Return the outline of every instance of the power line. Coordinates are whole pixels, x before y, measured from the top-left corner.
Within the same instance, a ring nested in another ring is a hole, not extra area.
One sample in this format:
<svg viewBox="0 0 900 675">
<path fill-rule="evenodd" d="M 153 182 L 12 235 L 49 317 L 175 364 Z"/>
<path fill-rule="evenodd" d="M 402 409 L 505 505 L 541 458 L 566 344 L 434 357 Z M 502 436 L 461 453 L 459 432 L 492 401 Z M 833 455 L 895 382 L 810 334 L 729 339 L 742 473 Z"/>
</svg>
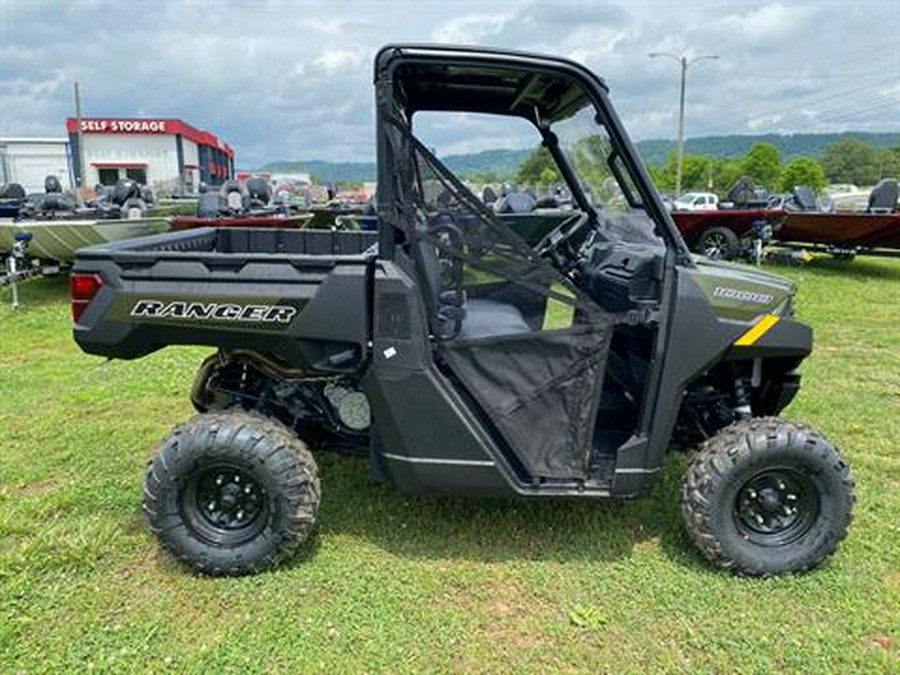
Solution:
<svg viewBox="0 0 900 675">
<path fill-rule="evenodd" d="M 870 91 L 889 84 L 893 84 L 899 81 L 897 77 L 892 77 L 874 81 L 843 89 L 838 93 L 831 92 L 805 97 L 787 106 L 774 108 L 770 105 L 752 110 L 745 114 L 745 121 L 760 117 L 797 117 L 822 108 L 828 109 L 828 104 L 833 101 L 846 101 L 849 95 Z"/>
<path fill-rule="evenodd" d="M 864 51 L 858 51 L 852 56 L 842 60 L 839 66 L 844 67 L 864 62 L 869 63 L 874 61 L 881 57 L 882 54 L 889 52 L 896 56 L 897 54 L 897 42 L 893 40 L 882 44 L 873 46 Z"/>
<path fill-rule="evenodd" d="M 819 118 L 826 117 L 858 109 L 867 107 L 873 104 L 890 103 L 895 103 L 900 101 L 900 91 L 893 91 L 880 94 L 864 99 L 837 106 L 814 114 Z"/>
<path fill-rule="evenodd" d="M 821 91 L 798 95 L 799 99 L 784 107 L 779 108 L 777 112 L 783 114 L 828 102 L 837 99 L 845 100 L 848 95 L 873 89 L 900 81 L 898 74 L 864 82 L 848 88 L 843 88 L 839 91 Z M 771 110 L 771 104 L 766 104 L 746 113 L 747 118 L 753 117 Z"/>
<path fill-rule="evenodd" d="M 883 69 L 873 71 L 853 72 L 831 73 L 800 73 L 792 75 L 792 79 L 804 81 L 833 80 L 831 79 L 851 79 L 881 75 L 885 74 Z M 741 79 L 748 80 L 756 80 L 785 81 L 785 75 L 781 74 L 763 73 L 740 74 Z"/>
<path fill-rule="evenodd" d="M 873 104 L 845 112 L 835 116 L 826 117 L 820 118 L 825 121 L 836 122 L 846 121 L 864 116 L 870 113 L 894 106 L 900 106 L 900 99 L 894 99 Z"/>
<path fill-rule="evenodd" d="M 800 119 L 820 121 L 826 121 L 830 119 L 874 107 L 880 108 L 900 103 L 900 92 L 887 92 L 859 99 L 837 106 L 812 110 L 808 109 L 791 114 L 781 116 L 782 119 Z"/>
<path fill-rule="evenodd" d="M 820 67 L 827 70 L 827 75 L 819 76 L 806 75 L 802 74 L 791 75 L 791 79 L 800 81 L 834 79 L 847 79 L 862 78 L 864 82 L 861 86 L 854 87 L 854 91 L 860 91 L 871 77 L 877 77 L 871 84 L 897 81 L 900 77 L 900 52 L 895 41 L 873 46 L 863 52 L 857 52 L 849 58 L 843 59 L 840 64 L 830 68 L 821 62 L 815 63 Z M 863 63 L 869 65 L 873 63 L 885 63 L 881 56 L 885 53 L 889 53 L 894 57 L 888 60 L 896 66 L 860 72 L 847 67 Z M 806 99 L 814 98 L 818 101 L 822 97 L 828 99 L 834 96 L 841 96 L 847 94 L 848 89 L 837 93 L 829 92 L 810 92 L 798 95 Z M 767 110 L 768 106 L 766 104 L 751 110 L 750 115 L 755 115 L 759 111 Z M 777 79 L 788 80 L 784 77 L 779 78 L 768 73 L 759 75 L 764 79 Z M 756 76 L 751 73 L 742 73 L 741 77 L 751 79 Z M 796 102 L 791 108 L 796 108 Z"/>
</svg>

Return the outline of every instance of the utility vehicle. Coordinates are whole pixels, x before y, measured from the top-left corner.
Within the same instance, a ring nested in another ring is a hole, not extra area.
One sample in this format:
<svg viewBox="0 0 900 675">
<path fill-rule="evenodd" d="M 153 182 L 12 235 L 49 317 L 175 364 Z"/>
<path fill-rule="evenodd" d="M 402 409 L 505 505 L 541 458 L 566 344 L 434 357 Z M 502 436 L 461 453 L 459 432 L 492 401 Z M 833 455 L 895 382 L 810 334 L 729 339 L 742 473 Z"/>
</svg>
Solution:
<svg viewBox="0 0 900 675">
<path fill-rule="evenodd" d="M 285 558 L 313 531 L 322 492 L 312 449 L 364 449 L 374 477 L 411 492 L 591 499 L 643 496 L 657 483 L 667 449 L 700 447 L 683 483 L 682 508 L 687 529 L 709 561 L 739 574 L 762 575 L 806 570 L 821 564 L 845 535 L 851 517 L 853 485 L 846 465 L 831 441 L 804 424 L 776 418 L 799 390 L 799 365 L 812 349 L 811 329 L 794 318 L 794 285 L 775 276 L 693 258 L 686 248 L 611 104 L 605 83 L 572 61 L 532 54 L 460 47 L 407 45 L 383 47 L 375 59 L 379 229 L 374 247 L 368 232 L 203 228 L 80 250 L 71 280 L 76 341 L 87 353 L 133 359 L 174 343 L 217 346 L 218 351 L 201 365 L 191 395 L 199 414 L 164 439 L 145 476 L 144 511 L 161 544 L 196 570 L 214 575 L 258 572 Z M 524 120 L 552 155 L 575 203 L 535 245 L 528 245 L 446 168 L 417 137 L 415 119 L 425 112 L 463 112 Z"/>
</svg>

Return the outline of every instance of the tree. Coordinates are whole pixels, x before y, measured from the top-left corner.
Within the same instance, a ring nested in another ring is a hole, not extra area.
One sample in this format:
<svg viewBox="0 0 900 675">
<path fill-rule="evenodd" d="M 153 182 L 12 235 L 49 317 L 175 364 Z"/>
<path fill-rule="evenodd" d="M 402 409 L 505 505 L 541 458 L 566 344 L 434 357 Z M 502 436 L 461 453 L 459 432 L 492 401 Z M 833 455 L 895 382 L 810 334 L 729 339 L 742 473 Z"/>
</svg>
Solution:
<svg viewBox="0 0 900 675">
<path fill-rule="evenodd" d="M 666 166 L 662 164 L 654 164 L 647 167 L 652 181 L 653 181 L 658 191 L 663 192 L 668 192 L 674 190 L 674 178 L 669 173 Z"/>
<path fill-rule="evenodd" d="M 522 163 L 517 173 L 516 178 L 517 182 L 524 185 L 535 185 L 545 183 L 542 179 L 542 175 L 549 176 L 549 173 L 543 173 L 548 169 L 558 176 L 557 167 L 552 155 L 546 147 L 542 145 L 530 154 Z"/>
<path fill-rule="evenodd" d="M 881 169 L 880 174 L 880 178 L 900 178 L 900 146 L 888 149 L 879 151 L 880 160 L 879 162 Z"/>
<path fill-rule="evenodd" d="M 781 169 L 780 153 L 777 147 L 768 143 L 755 143 L 750 149 L 742 164 L 743 172 L 750 177 L 758 184 L 771 190 L 775 189 L 778 185 Z"/>
<path fill-rule="evenodd" d="M 825 148 L 821 162 L 828 180 L 834 183 L 849 183 L 861 186 L 867 186 L 872 185 L 880 179 L 882 166 L 881 158 L 877 149 L 856 138 L 852 138 L 832 144 Z"/>
<path fill-rule="evenodd" d="M 684 190 L 697 190 L 704 191 L 708 189 L 710 178 L 710 172 L 712 164 L 712 160 L 708 157 L 697 155 L 688 155 L 684 157 L 682 172 L 682 185 Z"/>
<path fill-rule="evenodd" d="M 713 182 L 714 188 L 720 197 L 724 197 L 731 188 L 744 173 L 743 161 L 738 159 L 722 159 L 714 162 L 713 167 Z"/>
<path fill-rule="evenodd" d="M 539 178 L 539 183 L 543 185 L 548 185 L 553 184 L 559 181 L 559 175 L 557 171 L 553 168 L 549 167 L 545 167 L 541 172 Z"/>
<path fill-rule="evenodd" d="M 790 192 L 797 186 L 808 186 L 817 194 L 827 186 L 828 182 L 824 171 L 820 163 L 814 159 L 807 157 L 799 157 L 788 163 L 782 170 L 780 187 L 781 191 Z"/>
<path fill-rule="evenodd" d="M 696 190 L 706 190 L 713 161 L 710 157 L 699 155 L 685 155 L 683 159 L 682 184 L 683 191 Z M 665 165 L 657 165 L 650 168 L 652 178 L 660 190 L 674 191 L 676 172 L 676 156 L 674 152 L 670 152 Z"/>
</svg>

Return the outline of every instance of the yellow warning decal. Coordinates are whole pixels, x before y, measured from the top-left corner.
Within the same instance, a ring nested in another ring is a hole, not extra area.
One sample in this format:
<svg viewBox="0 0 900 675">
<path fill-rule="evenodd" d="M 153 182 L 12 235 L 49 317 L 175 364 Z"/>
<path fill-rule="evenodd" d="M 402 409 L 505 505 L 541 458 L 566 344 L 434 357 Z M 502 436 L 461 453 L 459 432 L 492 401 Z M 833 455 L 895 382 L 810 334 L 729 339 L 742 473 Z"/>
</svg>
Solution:
<svg viewBox="0 0 900 675">
<path fill-rule="evenodd" d="M 739 338 L 734 342 L 735 346 L 752 346 L 763 336 L 780 320 L 779 316 L 768 314 L 762 317 L 757 323 Z"/>
</svg>

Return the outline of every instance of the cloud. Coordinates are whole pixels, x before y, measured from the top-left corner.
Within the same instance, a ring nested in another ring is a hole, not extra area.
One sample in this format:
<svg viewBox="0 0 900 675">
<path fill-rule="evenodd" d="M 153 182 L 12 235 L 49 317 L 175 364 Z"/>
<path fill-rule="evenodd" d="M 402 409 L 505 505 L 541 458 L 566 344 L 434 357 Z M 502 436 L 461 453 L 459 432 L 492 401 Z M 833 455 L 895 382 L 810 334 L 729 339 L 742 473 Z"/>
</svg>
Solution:
<svg viewBox="0 0 900 675">
<path fill-rule="evenodd" d="M 476 44 L 485 37 L 496 35 L 503 27 L 510 17 L 504 14 L 491 15 L 487 14 L 472 14 L 454 18 L 440 26 L 432 34 L 432 39 L 436 42 L 454 44 Z"/>
<path fill-rule="evenodd" d="M 749 43 L 770 43 L 787 35 L 809 29 L 809 23 L 816 11 L 815 7 L 798 5 L 784 6 L 781 2 L 760 7 L 743 14 L 728 15 L 716 21 L 716 30 L 733 37 L 738 37 Z"/>
<path fill-rule="evenodd" d="M 604 33 L 627 23 L 628 15 L 623 9 L 615 5 L 599 2 L 553 2 L 539 1 L 526 4 L 510 11 L 492 14 L 478 13 L 454 17 L 437 28 L 432 34 L 435 41 L 468 44 L 486 44 L 524 49 L 559 51 L 561 46 L 565 49 L 576 42 L 595 47 L 604 39 Z"/>
<path fill-rule="evenodd" d="M 359 68 L 366 60 L 366 55 L 360 50 L 338 48 L 325 51 L 312 61 L 312 65 L 322 69 L 328 76 L 340 71 L 351 71 Z"/>
</svg>

